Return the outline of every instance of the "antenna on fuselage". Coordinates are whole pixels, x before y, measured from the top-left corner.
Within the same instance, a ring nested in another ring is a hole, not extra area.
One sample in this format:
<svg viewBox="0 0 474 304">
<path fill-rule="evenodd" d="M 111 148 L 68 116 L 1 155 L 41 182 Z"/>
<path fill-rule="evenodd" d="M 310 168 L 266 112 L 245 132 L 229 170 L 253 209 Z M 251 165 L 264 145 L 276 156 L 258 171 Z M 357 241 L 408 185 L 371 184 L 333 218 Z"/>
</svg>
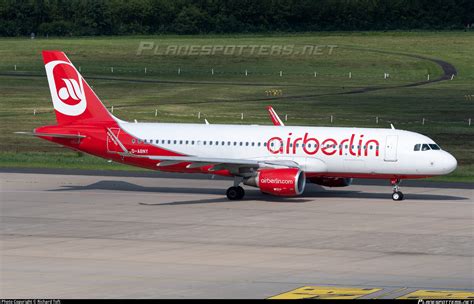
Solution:
<svg viewBox="0 0 474 304">
<path fill-rule="evenodd" d="M 207 125 L 211 124 L 206 120 L 208 119 L 204 119 L 206 125 Z"/>
<path fill-rule="evenodd" d="M 390 127 L 391 125 L 391 129 L 395 130 L 395 128 L 393 124 L 391 122 Z"/>
</svg>

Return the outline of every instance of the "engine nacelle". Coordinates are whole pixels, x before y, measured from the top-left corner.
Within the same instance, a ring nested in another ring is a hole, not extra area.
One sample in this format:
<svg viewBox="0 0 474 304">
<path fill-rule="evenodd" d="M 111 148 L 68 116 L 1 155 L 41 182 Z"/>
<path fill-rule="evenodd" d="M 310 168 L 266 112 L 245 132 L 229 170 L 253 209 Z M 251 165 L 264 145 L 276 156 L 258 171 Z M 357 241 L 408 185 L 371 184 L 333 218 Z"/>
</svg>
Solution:
<svg viewBox="0 0 474 304">
<path fill-rule="evenodd" d="M 246 185 L 257 187 L 259 188 L 261 192 L 278 196 L 297 196 L 303 193 L 306 184 L 306 180 L 304 172 L 296 168 L 283 168 L 281 169 L 262 169 L 258 171 L 256 176 L 245 179 L 243 182 Z"/>
<path fill-rule="evenodd" d="M 308 179 L 311 183 L 313 183 L 324 186 L 331 187 L 344 187 L 348 186 L 352 184 L 352 178 L 347 178 L 327 177 L 313 177 Z"/>
</svg>

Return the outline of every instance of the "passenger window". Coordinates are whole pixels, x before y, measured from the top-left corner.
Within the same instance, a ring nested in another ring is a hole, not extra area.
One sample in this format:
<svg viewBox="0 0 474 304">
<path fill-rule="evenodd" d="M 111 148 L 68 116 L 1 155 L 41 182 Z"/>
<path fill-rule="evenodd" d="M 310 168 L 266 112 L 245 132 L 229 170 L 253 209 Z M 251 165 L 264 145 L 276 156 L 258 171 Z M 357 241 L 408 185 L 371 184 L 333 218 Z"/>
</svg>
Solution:
<svg viewBox="0 0 474 304">
<path fill-rule="evenodd" d="M 252 141 L 251 146 L 255 146 L 255 143 L 253 142 Z"/>
<path fill-rule="evenodd" d="M 234 142 L 233 145 L 236 146 L 237 144 L 237 142 Z"/>
<path fill-rule="evenodd" d="M 243 142 L 240 142 L 239 145 L 242 146 L 243 144 Z"/>
<path fill-rule="evenodd" d="M 434 144 L 429 144 L 430 148 L 433 150 L 440 150 L 440 147 L 438 145 Z"/>
<path fill-rule="evenodd" d="M 223 142 L 222 140 L 221 145 L 224 146 L 225 144 L 224 140 Z"/>
<path fill-rule="evenodd" d="M 171 144 L 171 140 L 168 140 L 168 144 Z"/>
<path fill-rule="evenodd" d="M 186 139 L 185 144 L 188 145 L 189 141 L 187 140 Z"/>
<path fill-rule="evenodd" d="M 183 141 L 181 140 L 180 139 L 179 144 L 183 144 Z"/>
<path fill-rule="evenodd" d="M 264 144 L 264 147 L 267 147 L 267 142 L 264 142 L 263 146 Z"/>
<path fill-rule="evenodd" d="M 420 151 L 420 147 L 421 145 L 420 144 L 416 144 L 414 147 L 414 151 Z"/>
<path fill-rule="evenodd" d="M 192 142 L 191 140 L 191 145 L 194 145 L 195 143 L 194 139 Z"/>
<path fill-rule="evenodd" d="M 261 142 L 258 142 L 258 147 L 260 147 L 261 146 Z"/>
<path fill-rule="evenodd" d="M 431 149 L 429 147 L 428 144 L 423 144 L 422 147 L 422 151 L 426 151 Z"/>
<path fill-rule="evenodd" d="M 165 140 L 162 140 L 162 144 L 165 144 Z"/>
<path fill-rule="evenodd" d="M 209 145 L 212 145 L 214 143 L 211 141 L 209 141 Z"/>
<path fill-rule="evenodd" d="M 229 141 L 228 140 L 227 145 L 231 145 L 231 142 Z"/>
<path fill-rule="evenodd" d="M 132 140 L 133 145 L 136 141 L 135 139 L 132 139 Z"/>
<path fill-rule="evenodd" d="M 246 141 L 245 146 L 248 146 L 249 144 L 249 142 L 247 142 Z"/>
<path fill-rule="evenodd" d="M 203 145 L 206 145 L 206 141 L 203 141 Z"/>
</svg>

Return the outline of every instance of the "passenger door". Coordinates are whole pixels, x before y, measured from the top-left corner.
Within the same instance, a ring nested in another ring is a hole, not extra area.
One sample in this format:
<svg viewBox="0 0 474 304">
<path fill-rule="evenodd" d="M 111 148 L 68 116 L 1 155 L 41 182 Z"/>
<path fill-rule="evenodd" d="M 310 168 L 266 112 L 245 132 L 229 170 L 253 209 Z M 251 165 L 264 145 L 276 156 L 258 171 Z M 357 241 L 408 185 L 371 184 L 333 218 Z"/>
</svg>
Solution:
<svg viewBox="0 0 474 304">
<path fill-rule="evenodd" d="M 396 135 L 389 135 L 386 137 L 385 150 L 384 161 L 389 162 L 396 162 L 397 160 L 397 154 L 398 136 Z"/>
</svg>

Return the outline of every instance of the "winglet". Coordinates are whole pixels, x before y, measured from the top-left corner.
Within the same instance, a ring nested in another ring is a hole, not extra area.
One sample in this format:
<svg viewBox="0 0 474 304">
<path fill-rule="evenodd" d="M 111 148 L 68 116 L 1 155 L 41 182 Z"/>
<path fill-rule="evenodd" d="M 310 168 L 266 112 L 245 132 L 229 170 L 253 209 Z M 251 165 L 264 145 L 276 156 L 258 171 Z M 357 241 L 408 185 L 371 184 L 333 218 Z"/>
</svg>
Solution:
<svg viewBox="0 0 474 304">
<path fill-rule="evenodd" d="M 273 124 L 276 126 L 284 126 L 284 124 L 273 108 L 272 106 L 267 106 L 267 108 L 268 112 Z"/>
</svg>

